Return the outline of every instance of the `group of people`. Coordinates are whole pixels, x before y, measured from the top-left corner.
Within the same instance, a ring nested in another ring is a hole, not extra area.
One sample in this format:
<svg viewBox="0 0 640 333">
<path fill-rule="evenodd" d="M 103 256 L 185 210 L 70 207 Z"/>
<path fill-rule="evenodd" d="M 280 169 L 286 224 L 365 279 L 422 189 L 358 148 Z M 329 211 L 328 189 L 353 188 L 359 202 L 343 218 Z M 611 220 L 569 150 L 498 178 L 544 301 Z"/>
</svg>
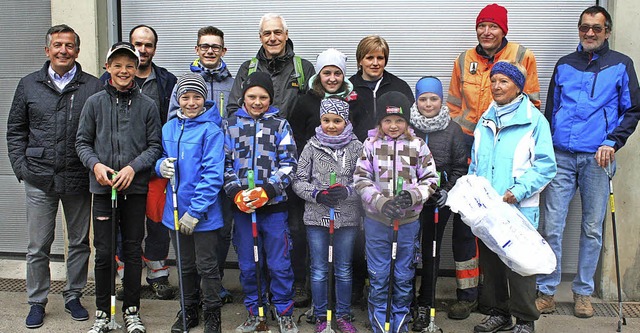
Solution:
<svg viewBox="0 0 640 333">
<path fill-rule="evenodd" d="M 234 79 L 222 58 L 226 52 L 223 31 L 211 26 L 199 29 L 195 51 L 198 57 L 180 79 L 152 62 L 159 37 L 153 28 L 142 24 L 131 29 L 128 42 L 118 42 L 109 49 L 102 81 L 82 71 L 77 59 L 81 39 L 70 26 L 57 25 L 47 31 L 45 53 L 49 59 L 42 69 L 23 78 L 17 86 L 7 125 L 8 155 L 17 178 L 25 183 L 29 237 L 27 259 L 28 329 L 43 326 L 50 282 L 48 262 L 58 204 L 62 201 L 68 233 L 67 285 L 64 290 L 65 309 L 77 321 L 90 319 L 80 300 L 87 277 L 89 250 L 89 219 L 93 216 L 95 259 L 96 316 L 89 333 L 109 332 L 111 284 L 115 262 L 112 226 L 118 225 L 118 258 L 122 263 L 122 312 L 127 333 L 146 333 L 140 314 L 140 293 L 143 262 L 147 269 L 147 281 L 160 298 L 174 297 L 165 263 L 170 241 L 180 256 L 183 305 L 170 331 L 179 332 L 200 325 L 198 306 L 203 308 L 204 332 L 221 332 L 221 306 L 232 299 L 221 283 L 230 242 L 237 252 L 247 318 L 235 331 L 254 332 L 263 322 L 266 303 L 274 306 L 280 332 L 297 333 L 293 306 L 307 306 L 307 267 L 316 332 L 323 332 L 332 321 L 340 333 L 355 333 L 350 307 L 361 298 L 368 277 L 368 314 L 373 332 L 420 332 L 428 326 L 438 271 L 441 241 L 446 223 L 453 214 L 453 251 L 456 269 L 457 299 L 448 310 L 449 318 L 464 319 L 477 308 L 489 315 L 473 332 L 532 332 L 540 314 L 555 311 L 554 293 L 560 281 L 563 233 L 569 201 L 579 186 L 584 204 L 578 270 L 572 285 L 576 317 L 593 317 L 590 298 L 601 245 L 608 190 L 607 168 L 615 169 L 614 156 L 634 130 L 640 116 L 638 82 L 631 59 L 607 46 L 613 23 L 607 11 L 598 5 L 585 9 L 578 22 L 580 42 L 577 51 L 561 58 L 554 69 L 544 114 L 540 110 L 540 92 L 534 52 L 507 40 L 507 9 L 494 3 L 482 9 L 476 19 L 477 46 L 461 53 L 455 61 L 446 101 L 442 81 L 429 75 L 419 79 L 413 91 L 406 82 L 385 70 L 390 48 L 382 36 L 363 37 L 356 49 L 357 72 L 347 79 L 346 56 L 334 48 L 319 53 L 315 65 L 295 54 L 283 16 L 265 13 L 259 24 L 260 49 L 255 57 L 242 63 Z M 513 272 L 473 234 L 468 226 L 447 208 L 447 193 L 465 173 L 486 177 L 506 202 L 518 208 L 546 239 L 558 258 L 557 270 L 550 275 L 525 277 Z M 416 267 L 422 261 L 421 283 L 415 288 Z M 546 217 L 538 227 L 540 203 Z M 477 288 L 481 271 L 483 276 L 484 293 Z M 431 252 L 434 238 L 438 245 L 435 257 Z"/>
</svg>

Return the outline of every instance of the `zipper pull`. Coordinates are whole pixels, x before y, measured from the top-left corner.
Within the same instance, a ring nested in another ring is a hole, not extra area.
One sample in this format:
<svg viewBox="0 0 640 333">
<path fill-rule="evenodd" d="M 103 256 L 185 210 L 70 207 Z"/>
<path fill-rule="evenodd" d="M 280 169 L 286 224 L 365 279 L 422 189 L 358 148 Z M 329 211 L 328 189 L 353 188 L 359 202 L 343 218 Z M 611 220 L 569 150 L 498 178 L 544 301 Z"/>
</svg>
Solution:
<svg viewBox="0 0 640 333">
<path fill-rule="evenodd" d="M 72 94 L 70 98 L 69 116 L 69 120 L 72 120 L 73 112 L 73 108 L 74 98 L 75 94 Z"/>
</svg>

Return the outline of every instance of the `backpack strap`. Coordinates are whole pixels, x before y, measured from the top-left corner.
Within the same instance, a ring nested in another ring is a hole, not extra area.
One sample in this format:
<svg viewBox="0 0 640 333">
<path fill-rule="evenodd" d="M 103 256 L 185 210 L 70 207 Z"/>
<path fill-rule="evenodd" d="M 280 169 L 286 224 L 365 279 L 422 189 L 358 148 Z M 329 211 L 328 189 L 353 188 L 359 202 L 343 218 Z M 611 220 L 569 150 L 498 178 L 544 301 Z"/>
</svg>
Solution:
<svg viewBox="0 0 640 333">
<path fill-rule="evenodd" d="M 255 57 L 253 57 L 250 62 L 248 70 L 248 74 L 246 75 L 250 75 L 255 72 L 256 72 L 258 63 L 258 59 Z"/>
<path fill-rule="evenodd" d="M 302 63 L 302 61 L 300 57 L 296 55 L 295 57 L 294 55 L 294 62 L 295 72 L 298 84 L 298 87 L 300 91 L 304 91 L 305 78 Z"/>
</svg>

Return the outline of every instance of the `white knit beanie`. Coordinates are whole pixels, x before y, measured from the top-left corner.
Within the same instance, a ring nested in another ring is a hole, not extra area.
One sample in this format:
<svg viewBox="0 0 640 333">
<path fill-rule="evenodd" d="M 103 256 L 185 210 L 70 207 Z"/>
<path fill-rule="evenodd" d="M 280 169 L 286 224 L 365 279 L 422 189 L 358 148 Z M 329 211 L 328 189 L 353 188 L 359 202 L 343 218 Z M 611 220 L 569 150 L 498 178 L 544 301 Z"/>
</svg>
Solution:
<svg viewBox="0 0 640 333">
<path fill-rule="evenodd" d="M 340 68 L 345 77 L 346 75 L 346 63 L 347 59 L 346 55 L 334 48 L 330 48 L 318 54 L 316 61 L 315 69 L 316 73 L 320 73 L 323 68 L 331 65 Z"/>
</svg>

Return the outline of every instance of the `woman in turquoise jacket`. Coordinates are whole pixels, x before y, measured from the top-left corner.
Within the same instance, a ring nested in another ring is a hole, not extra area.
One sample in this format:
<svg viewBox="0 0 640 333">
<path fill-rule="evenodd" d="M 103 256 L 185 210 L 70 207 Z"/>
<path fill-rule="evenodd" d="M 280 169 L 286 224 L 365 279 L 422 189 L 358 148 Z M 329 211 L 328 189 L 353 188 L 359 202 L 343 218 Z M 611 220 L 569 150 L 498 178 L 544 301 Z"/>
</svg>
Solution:
<svg viewBox="0 0 640 333">
<path fill-rule="evenodd" d="M 557 170 L 549 125 L 542 113 L 533 105 L 526 94 L 522 93 L 527 71 L 520 65 L 514 62 L 499 61 L 495 64 L 491 72 L 491 88 L 494 100 L 481 118 L 474 132 L 474 143 L 472 149 L 469 173 L 487 178 L 497 192 L 503 194 L 503 201 L 516 206 L 537 229 L 539 218 L 539 194 L 555 175 Z M 484 290 L 491 291 L 480 294 L 480 303 L 491 309 L 489 318 L 474 327 L 474 332 L 494 332 L 498 330 L 506 330 L 513 326 L 511 315 L 516 316 L 516 325 L 513 331 L 525 333 L 534 332 L 534 322 L 540 315 L 535 305 L 536 291 L 536 276 L 523 277 L 512 271 L 497 256 L 480 241 L 480 266 L 484 276 Z"/>
</svg>

